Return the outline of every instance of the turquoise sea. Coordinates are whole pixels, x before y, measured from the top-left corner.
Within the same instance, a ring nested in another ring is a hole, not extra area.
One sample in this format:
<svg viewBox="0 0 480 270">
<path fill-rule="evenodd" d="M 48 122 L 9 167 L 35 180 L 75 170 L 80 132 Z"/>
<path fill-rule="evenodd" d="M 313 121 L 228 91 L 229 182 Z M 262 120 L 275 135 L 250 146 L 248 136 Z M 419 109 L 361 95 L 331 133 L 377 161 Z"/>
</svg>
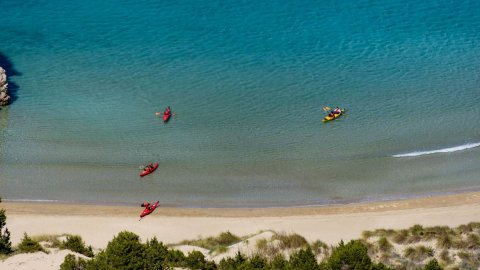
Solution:
<svg viewBox="0 0 480 270">
<path fill-rule="evenodd" d="M 260 207 L 327 204 L 412 197 L 480 189 L 480 14 L 480 1 L 402 1 L 398 0 L 364 1 L 245 1 L 57 0 L 0 1 L 0 64 L 7 67 L 14 103 L 0 109 L 0 198 L 12 201 L 55 201 L 81 203 L 128 204 L 157 200 L 164 206 L 193 207 Z M 333 122 L 323 123 L 323 106 L 347 107 L 347 115 Z M 157 161 L 161 164 L 155 173 L 140 179 L 139 165 Z M 177 114 L 167 125 L 154 115 L 168 106 Z"/>
</svg>

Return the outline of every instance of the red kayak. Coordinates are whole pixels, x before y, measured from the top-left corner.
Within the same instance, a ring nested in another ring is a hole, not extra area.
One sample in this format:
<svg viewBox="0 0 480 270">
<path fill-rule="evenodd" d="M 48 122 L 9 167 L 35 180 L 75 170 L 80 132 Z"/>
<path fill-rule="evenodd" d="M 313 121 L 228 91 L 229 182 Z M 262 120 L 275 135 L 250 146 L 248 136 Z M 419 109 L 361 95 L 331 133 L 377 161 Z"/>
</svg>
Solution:
<svg viewBox="0 0 480 270">
<path fill-rule="evenodd" d="M 164 123 L 168 122 L 169 121 L 171 117 L 171 113 L 164 113 L 163 118 Z"/>
<path fill-rule="evenodd" d="M 140 173 L 140 177 L 146 176 L 147 175 L 153 172 L 158 168 L 159 164 L 160 163 L 155 163 L 157 164 L 153 165 L 153 168 L 148 167 Z"/>
<path fill-rule="evenodd" d="M 140 215 L 140 218 L 142 218 L 150 214 L 158 207 L 159 201 L 157 201 L 157 202 L 151 205 L 149 205 L 144 209 Z"/>
<path fill-rule="evenodd" d="M 168 106 L 164 112 L 163 117 L 163 122 L 165 123 L 169 121 L 172 115 L 170 107 Z"/>
</svg>

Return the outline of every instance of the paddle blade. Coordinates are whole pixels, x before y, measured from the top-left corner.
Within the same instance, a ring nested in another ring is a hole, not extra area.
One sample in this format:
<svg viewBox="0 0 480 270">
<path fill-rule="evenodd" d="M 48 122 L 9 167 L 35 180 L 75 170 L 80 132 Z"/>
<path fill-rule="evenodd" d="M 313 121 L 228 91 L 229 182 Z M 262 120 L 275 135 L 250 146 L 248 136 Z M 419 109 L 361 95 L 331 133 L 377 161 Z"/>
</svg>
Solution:
<svg viewBox="0 0 480 270">
<path fill-rule="evenodd" d="M 322 110 L 326 111 L 331 110 L 331 108 L 327 106 L 322 108 L 324 109 Z"/>
</svg>

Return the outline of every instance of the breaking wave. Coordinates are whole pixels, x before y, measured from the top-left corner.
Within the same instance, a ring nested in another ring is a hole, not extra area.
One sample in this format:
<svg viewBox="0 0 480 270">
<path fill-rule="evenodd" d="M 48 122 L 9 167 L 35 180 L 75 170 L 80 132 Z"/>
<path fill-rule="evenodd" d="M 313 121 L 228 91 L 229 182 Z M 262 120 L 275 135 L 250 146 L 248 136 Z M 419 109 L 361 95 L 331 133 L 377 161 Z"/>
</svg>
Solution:
<svg viewBox="0 0 480 270">
<path fill-rule="evenodd" d="M 480 143 L 469 143 L 463 145 L 452 147 L 434 150 L 428 151 L 418 151 L 407 153 L 393 155 L 393 157 L 412 157 L 426 155 L 438 153 L 447 153 L 465 150 L 467 149 L 474 148 L 480 146 Z"/>
</svg>

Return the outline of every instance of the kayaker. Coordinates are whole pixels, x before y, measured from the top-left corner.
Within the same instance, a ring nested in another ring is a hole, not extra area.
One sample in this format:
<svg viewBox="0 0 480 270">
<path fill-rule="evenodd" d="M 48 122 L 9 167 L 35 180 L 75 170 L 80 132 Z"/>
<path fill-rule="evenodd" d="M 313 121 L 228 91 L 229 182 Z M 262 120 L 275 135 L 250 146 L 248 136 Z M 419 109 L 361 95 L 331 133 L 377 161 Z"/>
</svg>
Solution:
<svg viewBox="0 0 480 270">
<path fill-rule="evenodd" d="M 333 111 L 334 114 L 340 114 L 341 113 L 341 109 L 337 106 Z"/>
<path fill-rule="evenodd" d="M 153 163 L 151 163 L 147 165 L 143 168 L 145 169 L 143 170 L 152 169 L 154 168 Z"/>
</svg>

